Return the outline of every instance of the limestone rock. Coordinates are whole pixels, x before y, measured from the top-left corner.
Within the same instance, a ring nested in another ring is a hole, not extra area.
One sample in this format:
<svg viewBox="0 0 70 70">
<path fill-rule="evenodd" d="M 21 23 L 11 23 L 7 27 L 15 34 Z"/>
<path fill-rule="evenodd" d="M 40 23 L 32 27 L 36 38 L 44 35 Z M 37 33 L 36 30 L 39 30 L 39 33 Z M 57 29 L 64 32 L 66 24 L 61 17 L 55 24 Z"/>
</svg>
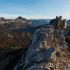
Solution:
<svg viewBox="0 0 70 70">
<path fill-rule="evenodd" d="M 61 52 L 63 48 L 67 48 L 67 43 L 65 42 L 65 38 L 63 34 L 63 30 L 59 29 L 56 29 L 56 31 L 52 25 L 46 25 L 40 29 L 38 29 L 35 33 L 34 38 L 31 45 L 26 54 L 25 59 L 25 63 L 23 69 L 24 70 L 54 70 L 54 65 L 55 67 L 54 60 L 55 62 L 57 58 L 56 53 L 57 51 L 62 53 L 60 54 L 63 54 L 63 52 Z M 57 54 L 58 56 L 58 53 Z"/>
</svg>

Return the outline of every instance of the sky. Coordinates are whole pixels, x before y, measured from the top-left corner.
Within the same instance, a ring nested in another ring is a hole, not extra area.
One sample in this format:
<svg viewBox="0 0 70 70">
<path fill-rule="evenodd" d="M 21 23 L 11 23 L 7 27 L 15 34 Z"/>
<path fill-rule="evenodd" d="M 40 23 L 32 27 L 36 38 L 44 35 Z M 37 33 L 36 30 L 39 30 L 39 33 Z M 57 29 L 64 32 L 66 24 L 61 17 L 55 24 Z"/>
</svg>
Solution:
<svg viewBox="0 0 70 70">
<path fill-rule="evenodd" d="M 15 18 L 19 16 L 26 17 L 24 18 L 31 19 L 46 19 L 55 18 L 57 16 L 63 16 L 63 18 L 70 19 L 70 0 L 0 0 L 0 17 L 11 18 Z"/>
</svg>

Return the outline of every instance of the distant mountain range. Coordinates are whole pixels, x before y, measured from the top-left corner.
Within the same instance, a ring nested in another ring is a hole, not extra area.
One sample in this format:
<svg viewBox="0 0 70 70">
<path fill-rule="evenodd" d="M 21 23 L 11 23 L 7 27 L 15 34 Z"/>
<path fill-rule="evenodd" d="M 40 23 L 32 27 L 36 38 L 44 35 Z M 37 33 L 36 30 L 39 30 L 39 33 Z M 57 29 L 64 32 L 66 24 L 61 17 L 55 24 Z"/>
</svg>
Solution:
<svg viewBox="0 0 70 70">
<path fill-rule="evenodd" d="M 35 19 L 30 21 L 32 21 L 32 24 L 37 25 L 37 26 L 45 24 L 49 24 L 49 23 L 51 19 Z M 67 26 L 70 26 L 70 19 L 68 20 L 67 21 Z"/>
<path fill-rule="evenodd" d="M 38 20 L 43 20 L 47 22 L 50 22 L 51 19 L 40 19 Z"/>
<path fill-rule="evenodd" d="M 0 48 L 16 48 L 14 47 L 21 48 L 21 47 L 25 48 L 23 47 L 27 48 L 30 44 L 33 38 L 34 32 L 35 34 L 36 29 L 40 28 L 40 26 L 37 26 L 31 23 L 33 22 L 31 21 L 21 17 L 17 17 L 16 19 L 6 19 L 2 17 L 1 19 L 0 17 Z"/>
<path fill-rule="evenodd" d="M 35 19 L 33 20 L 32 18 L 31 22 L 32 20 L 32 24 L 37 25 L 37 26 L 45 24 L 49 24 L 49 23 L 51 19 Z M 70 20 L 67 20 L 67 26 L 70 26 Z"/>
<path fill-rule="evenodd" d="M 41 25 L 48 24 L 49 24 L 49 23 L 51 19 L 33 19 L 35 20 L 32 19 L 28 20 L 20 16 L 15 19 L 6 19 L 2 17 L 0 19 L 0 48 L 5 48 L 18 47 L 25 47 L 29 46 L 33 38 L 33 36 L 36 30 L 37 29 L 41 27 Z M 67 21 L 68 27 L 70 24 L 70 20 Z"/>
<path fill-rule="evenodd" d="M 28 20 L 20 16 L 15 19 L 6 19 L 3 17 L 0 18 L 0 24 L 12 23 L 10 24 L 16 23 L 14 25 L 15 26 L 16 24 L 17 28 L 21 26 L 21 28 L 22 28 L 27 25 L 32 26 L 35 25 L 33 26 L 37 26 L 45 24 L 49 24 L 49 23 L 51 19 L 30 19 Z M 67 26 L 69 26 L 70 24 L 70 20 L 67 20 Z M 13 25 L 10 25 L 10 27 L 11 26 Z M 17 25 L 17 23 L 18 23 L 18 24 Z M 24 24 L 23 25 L 23 23 L 24 23 Z M 9 24 L 7 24 L 7 25 L 8 25 Z M 31 24 L 32 25 L 30 25 L 30 24 Z"/>
<path fill-rule="evenodd" d="M 45 24 L 49 24 L 49 23 L 51 19 L 33 19 L 29 20 L 32 21 L 32 24 L 37 26 Z"/>
</svg>

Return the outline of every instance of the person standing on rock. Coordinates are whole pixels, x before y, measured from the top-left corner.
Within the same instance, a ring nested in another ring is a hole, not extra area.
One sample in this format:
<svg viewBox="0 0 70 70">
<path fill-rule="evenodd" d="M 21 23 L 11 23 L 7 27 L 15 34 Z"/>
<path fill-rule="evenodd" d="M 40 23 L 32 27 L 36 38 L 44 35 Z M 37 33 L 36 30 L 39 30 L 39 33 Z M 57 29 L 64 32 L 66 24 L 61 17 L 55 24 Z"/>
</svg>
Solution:
<svg viewBox="0 0 70 70">
<path fill-rule="evenodd" d="M 55 17 L 57 18 L 50 21 L 50 25 L 53 25 L 55 29 L 61 29 L 65 30 L 66 28 L 66 19 L 64 20 L 62 20 L 62 16 L 58 17 L 58 16 Z"/>
<path fill-rule="evenodd" d="M 50 21 L 50 25 L 53 25 L 55 28 L 56 30 L 58 28 L 59 20 L 59 19 L 56 15 L 56 19 L 54 19 Z"/>
</svg>

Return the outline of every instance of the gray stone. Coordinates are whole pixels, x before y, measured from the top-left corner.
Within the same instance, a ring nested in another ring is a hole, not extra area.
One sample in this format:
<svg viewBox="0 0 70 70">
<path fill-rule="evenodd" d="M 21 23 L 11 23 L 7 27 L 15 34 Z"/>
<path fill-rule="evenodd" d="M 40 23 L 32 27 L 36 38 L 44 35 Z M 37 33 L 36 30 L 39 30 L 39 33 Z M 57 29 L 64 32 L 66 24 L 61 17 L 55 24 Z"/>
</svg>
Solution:
<svg viewBox="0 0 70 70">
<path fill-rule="evenodd" d="M 35 33 L 34 38 L 31 45 L 26 54 L 25 59 L 25 64 L 23 68 L 23 70 L 51 70 L 55 67 L 54 66 L 52 62 L 52 60 L 54 60 L 56 56 L 56 51 L 57 49 L 60 53 L 61 49 L 62 48 L 66 48 L 67 47 L 67 43 L 65 42 L 65 38 L 63 34 L 63 30 L 59 29 L 56 29 L 56 31 L 52 25 L 45 25 L 47 26 L 40 28 L 42 29 L 38 29 Z"/>
</svg>

